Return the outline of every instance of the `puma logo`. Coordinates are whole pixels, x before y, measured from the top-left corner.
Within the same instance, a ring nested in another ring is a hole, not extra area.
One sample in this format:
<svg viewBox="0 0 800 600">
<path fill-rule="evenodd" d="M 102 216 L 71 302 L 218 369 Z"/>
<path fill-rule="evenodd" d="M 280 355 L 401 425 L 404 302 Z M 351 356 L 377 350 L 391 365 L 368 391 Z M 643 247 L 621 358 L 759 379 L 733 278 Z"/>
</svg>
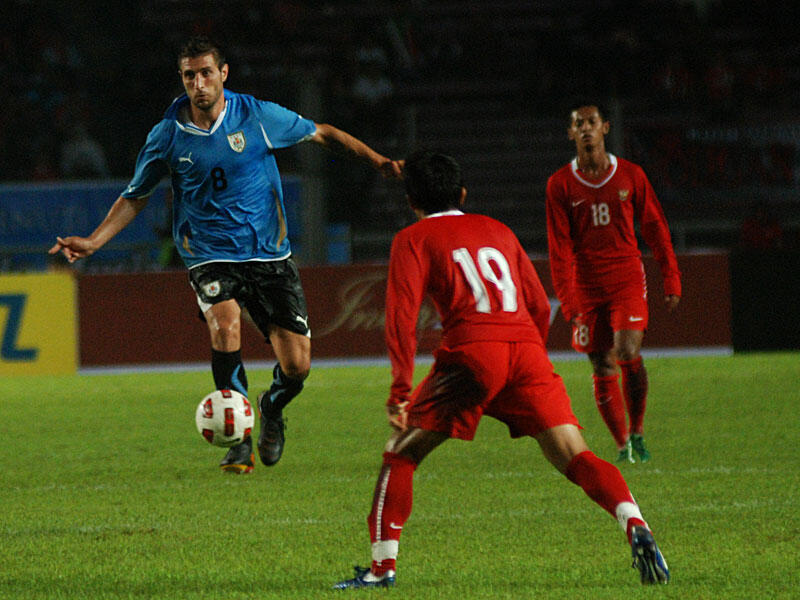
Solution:
<svg viewBox="0 0 800 600">
<path fill-rule="evenodd" d="M 192 153 L 191 151 L 187 157 L 179 157 L 178 162 L 180 163 L 184 162 L 188 162 L 191 165 L 195 164 L 192 162 L 191 157 Z"/>
</svg>

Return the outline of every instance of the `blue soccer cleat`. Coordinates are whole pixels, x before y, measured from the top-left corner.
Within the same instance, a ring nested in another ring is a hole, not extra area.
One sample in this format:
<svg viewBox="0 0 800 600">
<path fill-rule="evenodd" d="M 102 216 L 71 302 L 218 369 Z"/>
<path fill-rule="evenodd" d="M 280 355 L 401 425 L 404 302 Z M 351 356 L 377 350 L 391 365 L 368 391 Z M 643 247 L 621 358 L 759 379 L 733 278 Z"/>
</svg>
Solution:
<svg viewBox="0 0 800 600">
<path fill-rule="evenodd" d="M 354 578 L 341 581 L 334 585 L 332 589 L 351 589 L 374 588 L 386 588 L 393 587 L 395 583 L 395 571 L 389 571 L 379 579 L 364 579 L 370 574 L 371 568 L 355 566 L 354 568 L 355 574 Z"/>
<path fill-rule="evenodd" d="M 660 583 L 667 584 L 671 576 L 666 562 L 658 547 L 652 534 L 645 526 L 633 526 L 631 533 L 631 544 L 633 560 L 632 566 L 639 570 L 641 582 L 644 585 Z"/>
</svg>

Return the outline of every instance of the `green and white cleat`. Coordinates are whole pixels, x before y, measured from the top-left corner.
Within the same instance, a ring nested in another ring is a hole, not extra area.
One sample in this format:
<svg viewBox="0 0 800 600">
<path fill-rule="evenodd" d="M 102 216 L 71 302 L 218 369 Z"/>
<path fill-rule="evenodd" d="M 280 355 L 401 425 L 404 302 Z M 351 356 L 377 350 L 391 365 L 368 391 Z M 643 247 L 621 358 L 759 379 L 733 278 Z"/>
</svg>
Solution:
<svg viewBox="0 0 800 600">
<path fill-rule="evenodd" d="M 651 454 L 647 449 L 645 445 L 643 436 L 640 434 L 632 434 L 630 439 L 630 443 L 634 452 L 638 457 L 641 462 L 648 462 L 651 458 Z"/>
<path fill-rule="evenodd" d="M 618 454 L 616 460 L 617 463 L 636 463 L 633 455 L 633 448 L 632 443 L 630 438 L 623 447 L 619 449 Z"/>
</svg>

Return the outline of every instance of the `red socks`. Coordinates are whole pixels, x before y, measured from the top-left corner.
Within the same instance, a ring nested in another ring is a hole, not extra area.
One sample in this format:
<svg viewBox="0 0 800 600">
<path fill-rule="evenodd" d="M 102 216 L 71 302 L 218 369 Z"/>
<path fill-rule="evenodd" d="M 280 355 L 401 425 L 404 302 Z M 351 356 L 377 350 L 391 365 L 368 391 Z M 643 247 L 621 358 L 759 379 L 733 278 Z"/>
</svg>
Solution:
<svg viewBox="0 0 800 600">
<path fill-rule="evenodd" d="M 380 576 L 389 570 L 395 570 L 399 539 L 402 529 L 412 510 L 413 486 L 413 477 L 417 464 L 411 460 L 397 454 L 386 452 L 383 456 L 383 465 L 375 489 L 371 511 L 367 518 L 372 546 L 372 572 Z"/>
<path fill-rule="evenodd" d="M 592 451 L 584 451 L 573 458 L 568 465 L 565 474 L 569 480 L 580 486 L 591 499 L 616 518 L 616 506 L 623 502 L 634 502 L 633 498 L 624 479 L 619 470 L 613 465 L 599 458 Z"/>
<path fill-rule="evenodd" d="M 417 464 L 412 460 L 387 451 L 383 456 L 383 464 L 376 484 L 371 511 L 367 518 L 372 546 L 372 573 L 379 577 L 389 571 L 395 571 L 400 536 L 404 525 L 411 513 L 413 494 L 413 477 Z M 573 457 L 564 472 L 568 479 L 582 488 L 588 496 L 617 520 L 630 539 L 630 531 L 633 526 L 646 524 L 619 470 L 590 451 L 585 451 Z"/>
<path fill-rule="evenodd" d="M 630 539 L 630 528 L 636 525 L 647 526 L 626 483 L 619 470 L 613 465 L 601 459 L 590 451 L 585 451 L 573 457 L 566 469 L 565 474 L 569 480 L 581 487 L 588 496 L 617 520 Z"/>
<path fill-rule="evenodd" d="M 626 421 L 625 406 L 621 391 L 618 382 L 619 375 L 605 376 L 604 377 L 593 375 L 595 401 L 602 417 L 613 437 L 618 448 L 622 448 L 628 440 L 628 430 Z"/>
<path fill-rule="evenodd" d="M 642 434 L 648 389 L 648 379 L 641 355 L 634 360 L 630 361 L 617 361 L 621 371 L 622 383 L 622 390 L 618 383 L 619 376 L 615 375 L 603 377 L 593 375 L 595 400 L 601 415 L 619 448 L 623 446 L 629 437 L 629 433 Z M 630 428 L 626 422 L 626 407 L 630 422 Z"/>
<path fill-rule="evenodd" d="M 630 361 L 618 361 L 622 376 L 622 389 L 630 420 L 630 432 L 642 435 L 648 388 L 648 379 L 641 355 L 634 360 Z"/>
</svg>

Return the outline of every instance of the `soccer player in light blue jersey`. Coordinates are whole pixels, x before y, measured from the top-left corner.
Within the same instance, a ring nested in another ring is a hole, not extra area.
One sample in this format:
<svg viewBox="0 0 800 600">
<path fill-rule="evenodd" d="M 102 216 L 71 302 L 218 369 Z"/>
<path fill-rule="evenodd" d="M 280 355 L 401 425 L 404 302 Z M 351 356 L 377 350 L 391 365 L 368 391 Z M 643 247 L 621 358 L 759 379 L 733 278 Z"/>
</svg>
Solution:
<svg viewBox="0 0 800 600">
<path fill-rule="evenodd" d="M 317 123 L 281 106 L 223 88 L 230 69 L 219 47 L 204 36 L 190 39 L 179 54 L 177 66 L 186 92 L 172 103 L 161 121 L 151 130 L 138 157 L 133 178 L 96 229 L 87 237 L 58 237 L 49 254 L 63 253 L 70 263 L 93 254 L 133 220 L 163 177 L 170 176 L 173 193 L 172 235 L 179 253 L 189 270 L 190 280 L 209 330 L 212 349 L 212 372 L 216 389 L 234 389 L 248 395 L 248 383 L 241 355 L 241 312 L 244 305 L 277 356 L 272 386 L 257 397 L 262 421 L 257 447 L 263 464 L 274 465 L 280 458 L 285 444 L 283 409 L 302 389 L 310 368 L 310 333 L 305 298 L 288 239 L 280 177 L 273 151 L 308 140 L 365 162 L 387 177 L 401 177 L 402 163 L 383 156 L 359 140 L 329 124 Z M 254 466 L 253 441 L 249 438 L 230 449 L 220 464 L 225 472 L 250 473 Z"/>
</svg>

